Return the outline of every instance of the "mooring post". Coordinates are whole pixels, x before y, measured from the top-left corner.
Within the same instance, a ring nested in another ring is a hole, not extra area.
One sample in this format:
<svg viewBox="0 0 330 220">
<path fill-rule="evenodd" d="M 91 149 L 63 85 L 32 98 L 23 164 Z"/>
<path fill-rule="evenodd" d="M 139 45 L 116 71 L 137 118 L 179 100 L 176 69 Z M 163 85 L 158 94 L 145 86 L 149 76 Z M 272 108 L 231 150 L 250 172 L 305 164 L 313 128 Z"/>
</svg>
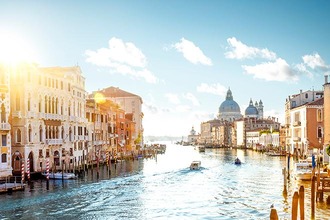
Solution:
<svg viewBox="0 0 330 220">
<path fill-rule="evenodd" d="M 294 220 L 297 220 L 298 209 L 298 205 L 299 195 L 297 191 L 296 191 L 293 196 L 292 201 L 292 218 L 290 219 Z"/>
<path fill-rule="evenodd" d="M 305 217 L 304 212 L 304 186 L 300 186 L 299 191 L 299 202 L 300 216 L 300 220 L 304 220 L 304 215 Z"/>
<path fill-rule="evenodd" d="M 277 211 L 275 208 L 272 208 L 270 214 L 270 220 L 278 220 L 278 216 Z"/>
<path fill-rule="evenodd" d="M 311 218 L 314 219 L 315 217 L 315 183 L 316 177 L 314 176 L 312 177 L 311 190 Z"/>
</svg>

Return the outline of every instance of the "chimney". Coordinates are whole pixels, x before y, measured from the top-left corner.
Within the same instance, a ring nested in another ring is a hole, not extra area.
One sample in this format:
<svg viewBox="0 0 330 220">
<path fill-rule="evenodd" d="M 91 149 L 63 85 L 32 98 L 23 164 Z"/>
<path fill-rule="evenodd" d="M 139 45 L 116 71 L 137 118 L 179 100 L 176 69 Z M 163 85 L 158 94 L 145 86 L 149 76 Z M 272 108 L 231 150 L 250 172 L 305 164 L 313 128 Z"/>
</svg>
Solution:
<svg viewBox="0 0 330 220">
<path fill-rule="evenodd" d="M 325 84 L 329 83 L 328 82 L 328 75 L 325 75 Z"/>
</svg>

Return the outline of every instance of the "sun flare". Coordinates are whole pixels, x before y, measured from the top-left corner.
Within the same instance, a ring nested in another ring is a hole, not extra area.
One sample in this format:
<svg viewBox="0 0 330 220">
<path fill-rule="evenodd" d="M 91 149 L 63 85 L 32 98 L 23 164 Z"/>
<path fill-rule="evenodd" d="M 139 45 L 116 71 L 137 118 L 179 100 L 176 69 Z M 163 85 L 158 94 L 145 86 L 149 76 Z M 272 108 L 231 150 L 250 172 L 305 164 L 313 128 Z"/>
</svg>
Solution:
<svg viewBox="0 0 330 220">
<path fill-rule="evenodd" d="M 19 37 L 9 33 L 4 32 L 0 32 L 0 62 L 2 62 L 10 64 L 16 64 L 20 62 L 31 62 L 35 61 L 35 56 L 33 51 L 31 48 L 29 43 L 25 41 L 22 37 Z"/>
</svg>

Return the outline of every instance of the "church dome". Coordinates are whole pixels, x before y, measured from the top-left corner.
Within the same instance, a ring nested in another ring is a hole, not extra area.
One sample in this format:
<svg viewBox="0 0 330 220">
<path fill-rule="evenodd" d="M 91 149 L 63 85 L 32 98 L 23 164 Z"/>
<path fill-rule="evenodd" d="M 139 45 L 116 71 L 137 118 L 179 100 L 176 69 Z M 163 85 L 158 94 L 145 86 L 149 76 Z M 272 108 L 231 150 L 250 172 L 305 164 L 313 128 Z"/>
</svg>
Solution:
<svg viewBox="0 0 330 220">
<path fill-rule="evenodd" d="M 245 116 L 248 117 L 258 117 L 258 112 L 257 108 L 253 105 L 253 103 L 251 99 L 249 105 L 246 109 L 245 112 Z"/>
<path fill-rule="evenodd" d="M 226 100 L 222 102 L 219 108 L 219 112 L 218 117 L 220 119 L 231 121 L 234 119 L 240 118 L 241 117 L 240 108 L 239 106 L 233 99 L 232 93 L 230 89 L 227 91 Z"/>
</svg>

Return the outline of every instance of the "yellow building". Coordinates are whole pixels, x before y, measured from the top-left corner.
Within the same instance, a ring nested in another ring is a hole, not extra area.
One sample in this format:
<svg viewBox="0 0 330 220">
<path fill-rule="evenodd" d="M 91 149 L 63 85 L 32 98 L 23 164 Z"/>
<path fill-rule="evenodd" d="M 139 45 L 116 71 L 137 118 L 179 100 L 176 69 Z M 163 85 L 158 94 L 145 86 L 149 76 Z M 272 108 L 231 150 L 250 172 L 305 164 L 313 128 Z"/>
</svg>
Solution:
<svg viewBox="0 0 330 220">
<path fill-rule="evenodd" d="M 8 66 L 0 65 L 0 145 L 0 177 L 6 177 L 12 175 L 11 158 L 11 142 L 10 129 L 11 127 L 9 123 L 10 107 L 10 89 L 9 74 L 9 70 Z"/>
</svg>

